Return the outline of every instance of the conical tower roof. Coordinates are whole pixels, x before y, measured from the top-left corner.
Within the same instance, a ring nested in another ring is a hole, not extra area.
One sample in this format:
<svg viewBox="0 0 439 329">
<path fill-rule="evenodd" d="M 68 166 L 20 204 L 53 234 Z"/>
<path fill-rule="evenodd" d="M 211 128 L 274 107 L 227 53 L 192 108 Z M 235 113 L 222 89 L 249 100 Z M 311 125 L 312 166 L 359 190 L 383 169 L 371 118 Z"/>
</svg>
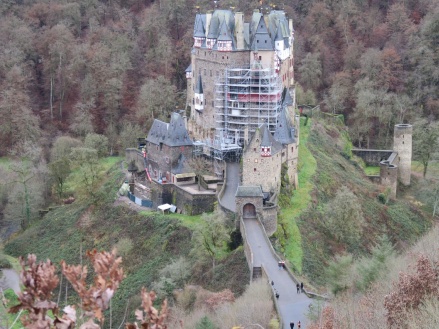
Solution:
<svg viewBox="0 0 439 329">
<path fill-rule="evenodd" d="M 195 93 L 198 94 L 203 94 L 202 80 L 201 75 L 199 75 L 197 81 L 195 88 Z"/>
</svg>

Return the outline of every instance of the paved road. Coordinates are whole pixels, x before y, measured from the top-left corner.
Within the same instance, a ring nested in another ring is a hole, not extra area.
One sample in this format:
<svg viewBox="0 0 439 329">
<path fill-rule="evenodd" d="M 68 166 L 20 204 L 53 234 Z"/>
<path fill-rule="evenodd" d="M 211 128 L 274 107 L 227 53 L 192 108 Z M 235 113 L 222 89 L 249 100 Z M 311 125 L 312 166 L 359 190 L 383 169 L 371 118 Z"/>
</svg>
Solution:
<svg viewBox="0 0 439 329">
<path fill-rule="evenodd" d="M 282 317 L 284 325 L 283 329 L 290 329 L 289 324 L 292 320 L 295 324 L 295 328 L 297 328 L 297 322 L 300 321 L 302 325 L 302 329 L 306 328 L 307 320 L 305 315 L 311 300 L 304 294 L 297 294 L 296 284 L 284 269 L 280 270 L 276 259 L 271 252 L 270 246 L 264 236 L 264 232 L 260 226 L 260 222 L 255 219 L 245 219 L 244 223 L 247 235 L 247 240 L 252 250 L 254 258 L 254 266 L 263 266 L 270 280 L 274 282 L 273 288 L 279 293 L 278 303 L 280 311 L 280 316 Z M 235 196 L 239 181 L 239 172 L 240 168 L 239 163 L 227 163 L 227 174 L 225 190 L 223 197 L 221 200 L 222 205 L 232 211 L 236 212 Z"/>
<path fill-rule="evenodd" d="M 312 301 L 304 293 L 297 294 L 296 284 L 289 275 L 286 270 L 279 269 L 277 259 L 274 258 L 267 241 L 264 237 L 264 233 L 258 220 L 254 219 L 245 219 L 244 223 L 247 235 L 247 240 L 251 247 L 253 254 L 254 266 L 263 266 L 269 278 L 269 282 L 274 281 L 274 288 L 279 294 L 278 304 L 284 324 L 284 329 L 289 329 L 290 320 L 296 323 L 301 320 L 302 328 L 306 328 L 306 324 L 307 320 L 305 315 L 309 305 Z"/>
<path fill-rule="evenodd" d="M 227 172 L 226 177 L 226 187 L 225 192 L 221 200 L 222 205 L 228 209 L 234 212 L 236 211 L 235 197 L 237 188 L 239 184 L 239 178 L 240 164 L 236 162 L 228 162 L 226 168 Z"/>
</svg>

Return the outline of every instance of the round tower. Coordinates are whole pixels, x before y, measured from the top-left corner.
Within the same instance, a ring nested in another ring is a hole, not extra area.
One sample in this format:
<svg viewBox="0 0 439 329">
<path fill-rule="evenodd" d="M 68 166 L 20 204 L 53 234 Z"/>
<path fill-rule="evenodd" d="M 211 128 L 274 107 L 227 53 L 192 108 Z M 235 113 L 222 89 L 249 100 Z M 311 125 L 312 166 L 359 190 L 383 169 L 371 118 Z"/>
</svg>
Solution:
<svg viewBox="0 0 439 329">
<path fill-rule="evenodd" d="M 398 167 L 398 166 L 391 164 L 390 164 L 388 160 L 385 160 L 380 162 L 379 167 L 380 165 L 380 180 L 382 185 L 390 188 L 390 195 L 392 198 L 396 198 L 397 183 Z"/>
<path fill-rule="evenodd" d="M 408 124 L 396 124 L 394 131 L 394 151 L 398 153 L 398 174 L 400 182 L 405 185 L 410 185 L 411 168 L 412 152 L 412 125 Z"/>
</svg>

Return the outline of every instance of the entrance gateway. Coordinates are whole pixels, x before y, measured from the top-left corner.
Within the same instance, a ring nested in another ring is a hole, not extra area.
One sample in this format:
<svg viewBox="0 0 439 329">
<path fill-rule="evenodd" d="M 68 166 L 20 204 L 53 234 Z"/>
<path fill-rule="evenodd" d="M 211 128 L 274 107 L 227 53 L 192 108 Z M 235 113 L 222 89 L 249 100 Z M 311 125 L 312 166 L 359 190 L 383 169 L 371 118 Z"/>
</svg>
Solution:
<svg viewBox="0 0 439 329">
<path fill-rule="evenodd" d="M 243 217 L 244 219 L 249 218 L 256 218 L 256 209 L 254 205 L 250 203 L 248 203 L 244 205 L 243 210 Z"/>
</svg>

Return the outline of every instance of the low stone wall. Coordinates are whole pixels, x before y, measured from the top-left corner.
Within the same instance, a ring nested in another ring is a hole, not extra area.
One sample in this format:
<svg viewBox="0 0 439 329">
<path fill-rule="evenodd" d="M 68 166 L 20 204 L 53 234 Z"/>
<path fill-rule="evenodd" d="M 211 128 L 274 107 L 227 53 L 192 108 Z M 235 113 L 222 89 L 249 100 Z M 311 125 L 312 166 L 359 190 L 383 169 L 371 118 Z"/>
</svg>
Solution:
<svg viewBox="0 0 439 329">
<path fill-rule="evenodd" d="M 240 231 L 243 239 L 243 243 L 244 251 L 247 261 L 250 271 L 250 279 L 249 277 L 250 282 L 252 281 L 253 273 L 253 254 L 250 246 L 247 241 L 245 227 L 242 217 L 241 216 L 239 220 L 240 226 Z"/>
<path fill-rule="evenodd" d="M 379 166 L 380 161 L 387 160 L 391 156 L 394 151 L 392 150 L 386 150 L 364 149 L 352 149 L 352 153 L 357 156 L 363 159 L 365 163 L 369 166 Z"/>
<path fill-rule="evenodd" d="M 138 168 L 138 172 L 142 172 L 145 168 L 144 163 L 144 159 L 141 151 L 135 148 L 128 148 L 125 150 L 125 154 L 126 160 L 128 164 L 133 160 L 134 160 L 137 167 Z"/>
<path fill-rule="evenodd" d="M 211 212 L 214 210 L 214 206 L 216 199 L 216 193 L 190 193 L 177 185 L 171 184 L 161 184 L 153 180 L 152 195 L 153 208 L 156 208 L 160 205 L 165 203 L 174 204 L 178 210 L 181 210 L 183 214 L 196 215 L 206 212 Z"/>
<path fill-rule="evenodd" d="M 276 232 L 277 228 L 277 205 L 267 207 L 263 207 L 260 218 L 261 223 L 262 223 L 267 234 L 270 236 Z"/>
</svg>

